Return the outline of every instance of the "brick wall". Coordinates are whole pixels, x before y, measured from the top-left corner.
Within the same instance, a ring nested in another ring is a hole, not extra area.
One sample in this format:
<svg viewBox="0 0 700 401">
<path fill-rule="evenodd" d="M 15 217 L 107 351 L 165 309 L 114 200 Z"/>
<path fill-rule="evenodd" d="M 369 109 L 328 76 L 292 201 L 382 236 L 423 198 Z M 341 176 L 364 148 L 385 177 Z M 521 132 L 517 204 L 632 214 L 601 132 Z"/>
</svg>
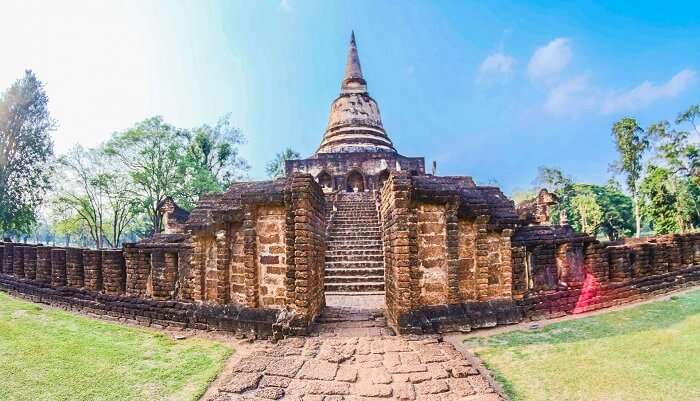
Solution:
<svg viewBox="0 0 700 401">
<path fill-rule="evenodd" d="M 491 188 L 475 186 L 457 177 L 414 177 L 397 171 L 385 182 L 381 195 L 381 213 L 385 258 L 387 315 L 391 324 L 400 332 L 417 333 L 471 329 L 594 310 L 624 303 L 694 284 L 700 280 L 700 234 L 662 236 L 608 243 L 602 243 L 584 234 L 576 233 L 568 226 L 522 226 L 512 220 L 506 203 L 496 204 L 501 196 Z"/>
</svg>

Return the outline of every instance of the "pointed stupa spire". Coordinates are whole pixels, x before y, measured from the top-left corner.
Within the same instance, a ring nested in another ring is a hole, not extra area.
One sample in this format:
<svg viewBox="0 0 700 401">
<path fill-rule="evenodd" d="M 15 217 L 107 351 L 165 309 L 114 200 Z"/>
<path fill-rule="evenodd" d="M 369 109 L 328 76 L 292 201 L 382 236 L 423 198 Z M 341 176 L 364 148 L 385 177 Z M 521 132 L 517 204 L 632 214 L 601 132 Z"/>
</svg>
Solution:
<svg viewBox="0 0 700 401">
<path fill-rule="evenodd" d="M 341 93 L 352 93 L 365 92 L 367 91 L 366 82 L 363 77 L 354 32 L 352 30 L 344 76 L 341 87 Z"/>
<path fill-rule="evenodd" d="M 354 32 L 351 36 L 344 76 L 342 82 L 340 94 L 331 105 L 331 110 L 327 127 L 317 153 L 379 152 L 396 152 L 391 141 L 384 130 L 378 106 L 368 93 L 366 83 L 361 69 Z"/>
</svg>

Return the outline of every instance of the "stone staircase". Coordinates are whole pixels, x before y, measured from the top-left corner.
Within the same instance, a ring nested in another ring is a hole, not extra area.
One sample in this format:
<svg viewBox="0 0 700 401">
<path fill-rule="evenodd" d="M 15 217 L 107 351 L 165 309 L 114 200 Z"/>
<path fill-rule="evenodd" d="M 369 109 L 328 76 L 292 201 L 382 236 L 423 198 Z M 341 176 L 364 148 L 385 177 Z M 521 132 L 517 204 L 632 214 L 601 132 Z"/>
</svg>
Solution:
<svg viewBox="0 0 700 401">
<path fill-rule="evenodd" d="M 382 243 L 379 220 L 372 191 L 359 193 L 339 193 L 334 203 L 336 210 L 329 210 L 329 221 L 327 229 L 327 244 L 325 270 L 325 291 L 327 295 L 355 295 L 384 294 L 384 267 Z"/>
</svg>

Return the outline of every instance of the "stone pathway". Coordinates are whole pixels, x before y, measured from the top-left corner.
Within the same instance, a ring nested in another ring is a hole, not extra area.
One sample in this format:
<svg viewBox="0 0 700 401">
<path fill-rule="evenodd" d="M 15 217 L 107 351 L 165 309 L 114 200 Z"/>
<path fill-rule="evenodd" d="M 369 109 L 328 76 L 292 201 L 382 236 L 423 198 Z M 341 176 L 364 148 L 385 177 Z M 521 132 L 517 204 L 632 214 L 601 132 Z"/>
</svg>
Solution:
<svg viewBox="0 0 700 401">
<path fill-rule="evenodd" d="M 421 401 L 503 401 L 483 375 L 451 344 L 443 341 L 441 336 L 392 336 L 393 332 L 387 328 L 381 311 L 334 307 L 326 310 L 322 316 L 315 336 L 285 339 L 275 344 L 263 341 L 253 343 L 226 372 L 223 379 L 208 401 L 254 401 L 273 400 L 306 401 L 396 401 L 400 400 Z"/>
</svg>

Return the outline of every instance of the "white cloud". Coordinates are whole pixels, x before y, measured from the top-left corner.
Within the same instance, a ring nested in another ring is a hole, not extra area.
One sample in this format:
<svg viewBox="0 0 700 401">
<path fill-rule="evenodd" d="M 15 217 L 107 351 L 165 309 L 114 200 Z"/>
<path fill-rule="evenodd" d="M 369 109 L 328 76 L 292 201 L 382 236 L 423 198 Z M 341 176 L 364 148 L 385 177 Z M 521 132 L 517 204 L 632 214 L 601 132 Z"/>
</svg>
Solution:
<svg viewBox="0 0 700 401">
<path fill-rule="evenodd" d="M 597 108 L 598 98 L 598 90 L 590 86 L 590 74 L 583 74 L 568 80 L 561 82 L 551 87 L 548 92 L 544 105 L 544 109 L 549 112 L 555 114 L 566 114 L 576 116 L 582 112 L 590 111 Z"/>
<path fill-rule="evenodd" d="M 572 56 L 572 51 L 569 45 L 571 41 L 567 38 L 556 38 L 544 46 L 536 49 L 531 58 L 528 65 L 528 73 L 531 78 L 535 80 L 540 80 L 546 83 L 551 83 L 557 80 L 560 72 L 570 63 Z"/>
<path fill-rule="evenodd" d="M 608 94 L 604 100 L 602 106 L 602 112 L 608 113 L 632 111 L 646 106 L 660 100 L 675 97 L 685 90 L 695 82 L 697 74 L 694 70 L 686 68 L 679 72 L 666 82 L 660 85 L 656 85 L 648 81 L 643 82 L 637 86 L 627 91 L 613 91 Z"/>
<path fill-rule="evenodd" d="M 293 11 L 293 8 L 291 4 L 290 5 L 290 0 L 280 0 L 279 5 L 280 6 L 278 6 L 281 11 L 288 13 Z"/>
<path fill-rule="evenodd" d="M 611 113 L 635 111 L 661 100 L 677 96 L 693 84 L 696 80 L 696 71 L 689 69 L 683 69 L 664 83 L 658 85 L 645 81 L 633 88 L 625 91 L 602 89 L 590 83 L 590 74 L 581 74 L 571 79 L 562 81 L 552 86 L 548 89 L 543 107 L 545 111 L 554 114 L 576 116 L 583 112 Z"/>
<path fill-rule="evenodd" d="M 480 66 L 476 81 L 477 83 L 486 82 L 504 82 L 511 78 L 513 74 L 513 67 L 515 63 L 515 59 L 512 57 L 501 52 L 498 52 L 490 55 L 484 59 Z"/>
</svg>

